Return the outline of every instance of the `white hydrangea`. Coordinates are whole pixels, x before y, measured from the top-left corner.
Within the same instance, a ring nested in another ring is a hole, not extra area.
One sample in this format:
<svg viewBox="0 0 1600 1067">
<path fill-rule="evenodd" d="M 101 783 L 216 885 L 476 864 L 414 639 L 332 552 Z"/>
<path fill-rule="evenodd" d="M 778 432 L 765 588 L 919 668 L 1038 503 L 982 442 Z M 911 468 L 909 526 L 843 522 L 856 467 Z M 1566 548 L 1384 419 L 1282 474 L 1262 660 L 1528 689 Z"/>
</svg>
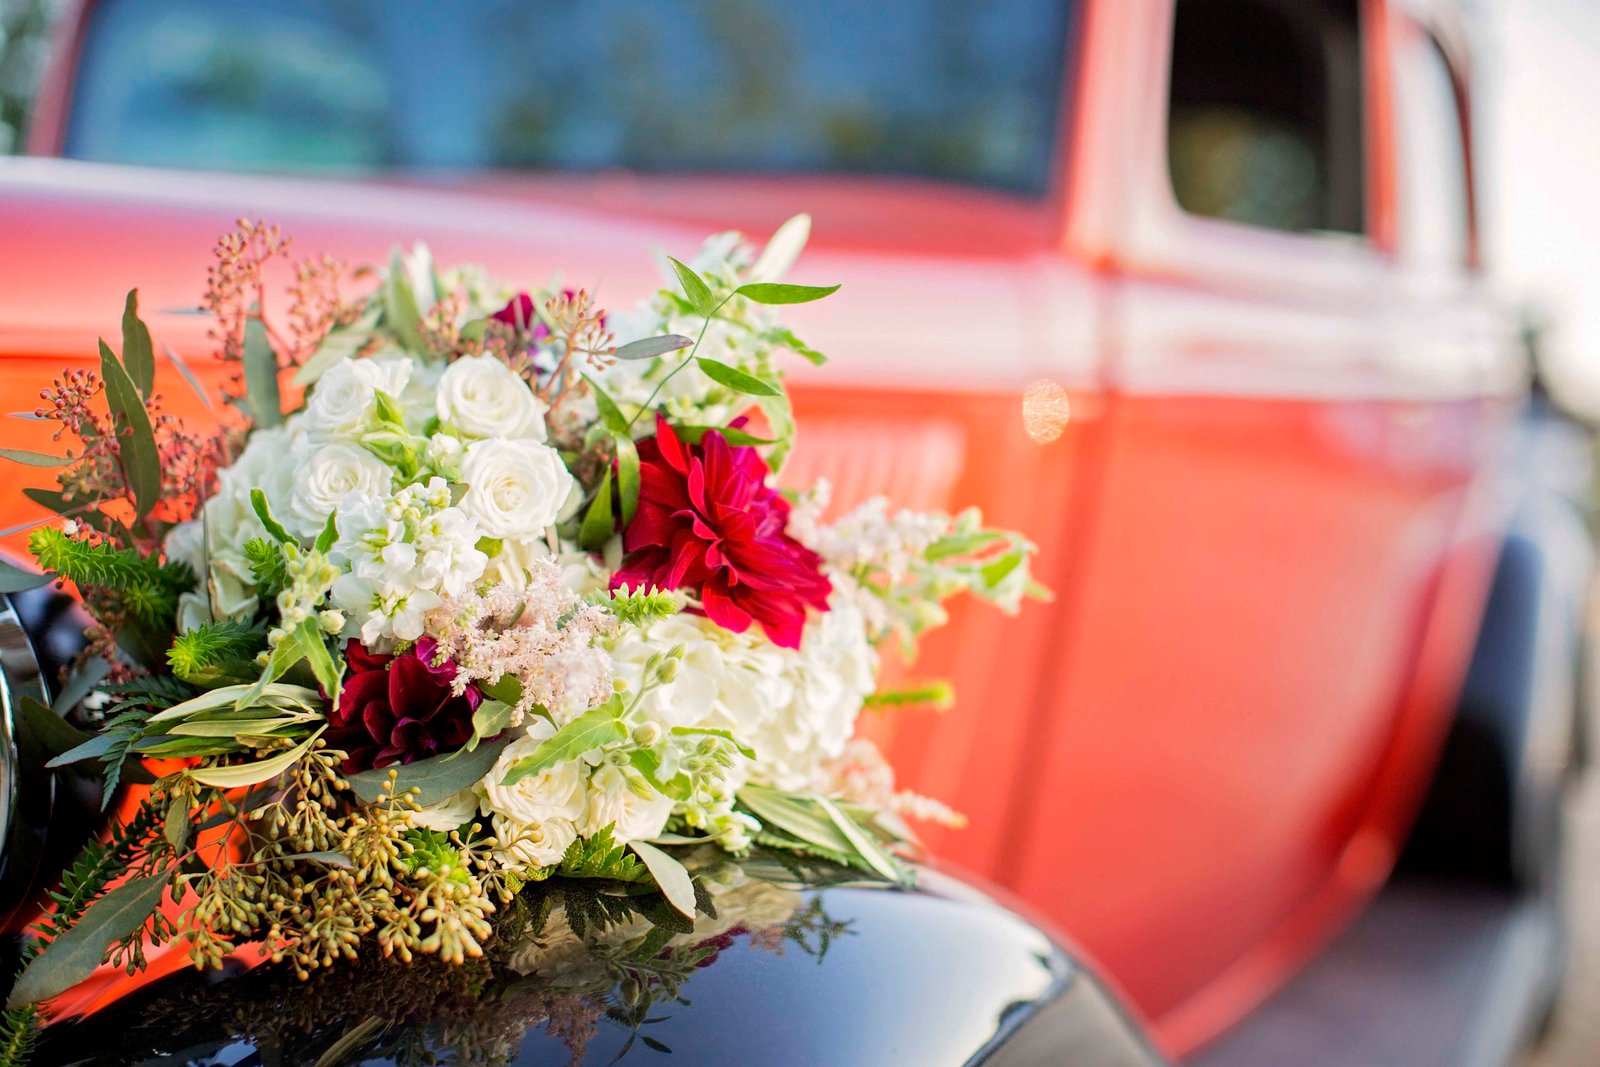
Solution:
<svg viewBox="0 0 1600 1067">
<path fill-rule="evenodd" d="M 823 763 L 843 753 L 863 703 L 876 686 L 877 658 L 867 638 L 862 616 L 852 603 L 837 598 L 830 611 L 813 618 L 806 627 L 798 651 L 775 646 L 753 630 L 737 635 L 698 615 L 680 614 L 653 624 L 645 633 L 631 632 L 612 649 L 615 671 L 635 693 L 644 686 L 644 668 L 650 657 L 682 646 L 682 657 L 672 680 L 648 690 L 639 702 L 639 713 L 664 727 L 695 726 L 728 730 L 756 753 L 748 779 L 786 789 L 816 789 L 824 783 Z M 733 788 L 743 783 L 734 775 Z"/>
</svg>

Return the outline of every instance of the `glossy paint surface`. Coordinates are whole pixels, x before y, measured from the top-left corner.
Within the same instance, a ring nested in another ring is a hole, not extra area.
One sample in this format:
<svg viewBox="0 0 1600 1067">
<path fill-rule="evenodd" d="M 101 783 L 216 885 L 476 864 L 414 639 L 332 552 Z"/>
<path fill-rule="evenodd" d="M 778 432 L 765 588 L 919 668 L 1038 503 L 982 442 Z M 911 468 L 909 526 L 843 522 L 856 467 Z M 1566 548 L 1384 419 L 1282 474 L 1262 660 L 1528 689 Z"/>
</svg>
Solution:
<svg viewBox="0 0 1600 1067">
<path fill-rule="evenodd" d="M 1398 236 L 1389 63 L 1418 24 L 1388 3 L 1368 2 L 1370 236 L 1300 238 L 1182 216 L 1170 197 L 1163 158 L 1168 2 L 1087 4 L 1060 194 L 1039 204 L 911 183 L 810 180 L 484 178 L 366 185 L 172 174 L 36 160 L 0 164 L 0 394 L 9 410 L 29 407 L 43 378 L 115 332 L 126 286 L 138 284 L 155 333 L 215 382 L 195 303 L 210 243 L 237 214 L 264 215 L 296 234 L 300 250 L 375 261 L 394 240 L 427 239 L 439 260 L 478 260 L 502 277 L 544 280 L 554 268 L 617 307 L 660 284 L 639 249 L 692 250 L 707 228 L 734 224 L 760 235 L 799 207 L 815 215 L 815 240 L 795 280 L 846 283 L 836 298 L 794 312 L 795 329 L 835 357 L 829 368 L 794 375 L 802 438 L 785 480 L 831 479 L 840 507 L 881 492 L 910 507 L 982 506 L 991 522 L 1023 528 L 1041 547 L 1040 577 L 1058 595 L 1011 620 L 961 606 L 903 675 L 951 677 L 960 697 L 953 711 L 869 719 L 908 787 L 947 800 L 971 818 L 966 831 L 928 831 L 934 852 L 1011 889 L 1073 938 L 1148 1019 L 1167 1052 L 1184 1053 L 1247 1012 L 1338 930 L 1383 879 L 1427 781 L 1471 645 L 1498 531 L 1493 464 L 1523 381 L 1507 325 L 1473 273 L 1421 277 Z M 1066 386 L 1073 415 L 1060 439 L 1040 445 L 1023 433 L 1020 396 L 1038 378 Z M 169 365 L 158 372 L 172 409 L 204 417 Z M 0 419 L 0 445 L 41 447 L 37 425 Z M 33 514 L 8 467 L 1 505 L 8 523 Z"/>
<path fill-rule="evenodd" d="M 679 1001 L 660 999 L 637 1028 L 598 1016 L 583 1028 L 562 1024 L 576 1008 L 563 992 L 587 980 L 609 987 L 615 955 L 605 934 L 572 935 L 559 917 L 548 920 L 549 939 L 578 938 L 558 969 L 511 972 L 482 995 L 480 1024 L 473 1005 L 439 999 L 330 1053 L 342 1035 L 359 1031 L 367 984 L 405 978 L 404 964 L 345 976 L 337 969 L 307 985 L 264 968 L 204 980 L 189 972 L 143 987 L 80 1020 L 49 1026 L 36 1061 L 42 1064 L 164 1062 L 172 1056 L 196 1065 L 308 1062 L 382 1064 L 417 1061 L 419 1052 L 462 1052 L 487 1036 L 506 1064 L 625 1064 L 673 1062 L 762 1066 L 1004 1063 L 1014 1040 L 1048 1051 L 1051 1061 L 1146 1067 L 1157 1062 L 1095 980 L 1038 930 L 970 887 L 934 872 L 923 872 L 917 892 L 849 884 L 818 887 L 761 884 L 757 874 L 737 889 L 768 921 L 792 907 L 791 929 L 829 927 L 829 937 L 785 938 L 702 917 L 699 923 L 719 929 L 713 954 L 690 967 Z M 306 1029 L 276 1027 L 283 1017 L 306 1020 Z M 607 1005 L 627 1003 L 612 993 Z"/>
</svg>

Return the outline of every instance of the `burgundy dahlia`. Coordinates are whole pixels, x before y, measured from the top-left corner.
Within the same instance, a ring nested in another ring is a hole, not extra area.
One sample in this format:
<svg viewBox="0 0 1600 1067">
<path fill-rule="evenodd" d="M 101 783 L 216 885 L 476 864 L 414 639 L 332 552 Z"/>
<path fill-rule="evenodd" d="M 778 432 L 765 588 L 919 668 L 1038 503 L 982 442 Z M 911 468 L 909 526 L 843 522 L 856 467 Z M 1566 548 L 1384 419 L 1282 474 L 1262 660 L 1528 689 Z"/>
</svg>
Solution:
<svg viewBox="0 0 1600 1067">
<path fill-rule="evenodd" d="M 473 737 L 472 717 L 482 697 L 472 686 L 459 696 L 452 694 L 451 683 L 457 673 L 453 664 L 431 665 L 434 643 L 426 638 L 410 651 L 397 656 L 375 655 L 353 640 L 345 649 L 348 667 L 338 708 L 330 715 L 330 726 L 326 735 L 329 745 L 347 752 L 342 771 L 349 773 L 407 763 L 459 749 Z"/>
<path fill-rule="evenodd" d="M 770 471 L 754 447 L 730 446 L 720 432 L 707 431 L 699 445 L 685 445 L 659 415 L 656 436 L 640 441 L 641 487 L 638 511 L 624 532 L 624 550 L 629 554 L 612 579 L 612 587 L 688 589 L 698 593 L 705 615 L 731 631 L 744 632 L 753 620 L 776 645 L 798 649 L 808 606 L 825 612 L 832 585 L 820 571 L 821 557 L 785 533 L 789 503 L 766 484 Z"/>
</svg>

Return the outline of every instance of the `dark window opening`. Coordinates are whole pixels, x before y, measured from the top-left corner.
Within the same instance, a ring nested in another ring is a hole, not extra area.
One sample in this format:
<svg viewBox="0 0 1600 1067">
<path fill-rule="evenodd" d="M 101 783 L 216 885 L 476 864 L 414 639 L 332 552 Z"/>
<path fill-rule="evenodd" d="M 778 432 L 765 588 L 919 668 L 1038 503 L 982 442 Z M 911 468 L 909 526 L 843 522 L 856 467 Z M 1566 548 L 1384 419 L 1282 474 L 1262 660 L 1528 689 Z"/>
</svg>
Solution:
<svg viewBox="0 0 1600 1067">
<path fill-rule="evenodd" d="M 1174 30 L 1168 128 L 1169 170 L 1177 202 L 1189 213 L 1291 232 L 1364 232 L 1365 220 L 1363 110 L 1359 19 L 1356 0 L 1178 0 Z"/>
</svg>

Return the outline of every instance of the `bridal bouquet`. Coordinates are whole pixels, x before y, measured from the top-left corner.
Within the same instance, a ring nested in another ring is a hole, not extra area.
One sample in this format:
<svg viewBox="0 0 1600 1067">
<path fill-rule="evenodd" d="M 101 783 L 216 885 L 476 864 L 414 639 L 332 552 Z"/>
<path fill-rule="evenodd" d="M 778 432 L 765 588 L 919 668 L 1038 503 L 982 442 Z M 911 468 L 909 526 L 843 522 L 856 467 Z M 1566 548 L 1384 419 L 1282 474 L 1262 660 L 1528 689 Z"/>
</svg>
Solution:
<svg viewBox="0 0 1600 1067">
<path fill-rule="evenodd" d="M 862 708 L 942 700 L 942 686 L 880 691 L 878 649 L 942 622 L 946 598 L 970 592 L 1013 611 L 1032 584 L 1027 541 L 962 515 L 893 513 L 881 499 L 827 522 L 827 486 L 787 495 L 773 484 L 795 433 L 780 360 L 825 358 L 778 322 L 773 307 L 822 299 L 836 289 L 783 282 L 810 228 L 804 216 L 785 224 L 759 254 L 734 233 L 713 237 L 692 263 L 666 260 L 670 285 L 627 314 L 606 315 L 585 290 L 514 291 L 471 269 L 439 270 L 421 247 L 374 272 L 350 272 L 327 258 L 296 264 L 286 311 L 268 316 L 268 275 L 287 255 L 276 229 L 246 222 L 220 242 L 205 301 L 230 378 L 214 434 L 165 414 L 155 386 L 156 349 L 129 293 L 120 354 L 102 342 L 100 372 L 70 370 L 45 391 L 36 417 L 53 423 L 61 454 L 7 451 L 6 458 L 57 474 L 56 488 L 26 490 L 59 516 L 30 533 L 39 576 L 3 565 L 0 591 L 56 580 L 75 587 L 95 626 L 54 711 L 30 703 L 20 716 L 57 765 L 98 769 L 116 817 L 65 876 L 8 1003 L 14 1023 L 106 962 L 137 969 L 150 946 L 174 939 L 203 967 L 248 946 L 301 974 L 366 954 L 458 964 L 482 954 L 500 915 L 534 882 L 588 878 L 683 917 L 712 904 L 675 854 L 707 843 L 737 856 L 755 848 L 822 858 L 877 878 L 904 879 L 902 816 L 955 818 L 937 802 L 897 792 L 882 756 L 852 733 Z"/>
</svg>

